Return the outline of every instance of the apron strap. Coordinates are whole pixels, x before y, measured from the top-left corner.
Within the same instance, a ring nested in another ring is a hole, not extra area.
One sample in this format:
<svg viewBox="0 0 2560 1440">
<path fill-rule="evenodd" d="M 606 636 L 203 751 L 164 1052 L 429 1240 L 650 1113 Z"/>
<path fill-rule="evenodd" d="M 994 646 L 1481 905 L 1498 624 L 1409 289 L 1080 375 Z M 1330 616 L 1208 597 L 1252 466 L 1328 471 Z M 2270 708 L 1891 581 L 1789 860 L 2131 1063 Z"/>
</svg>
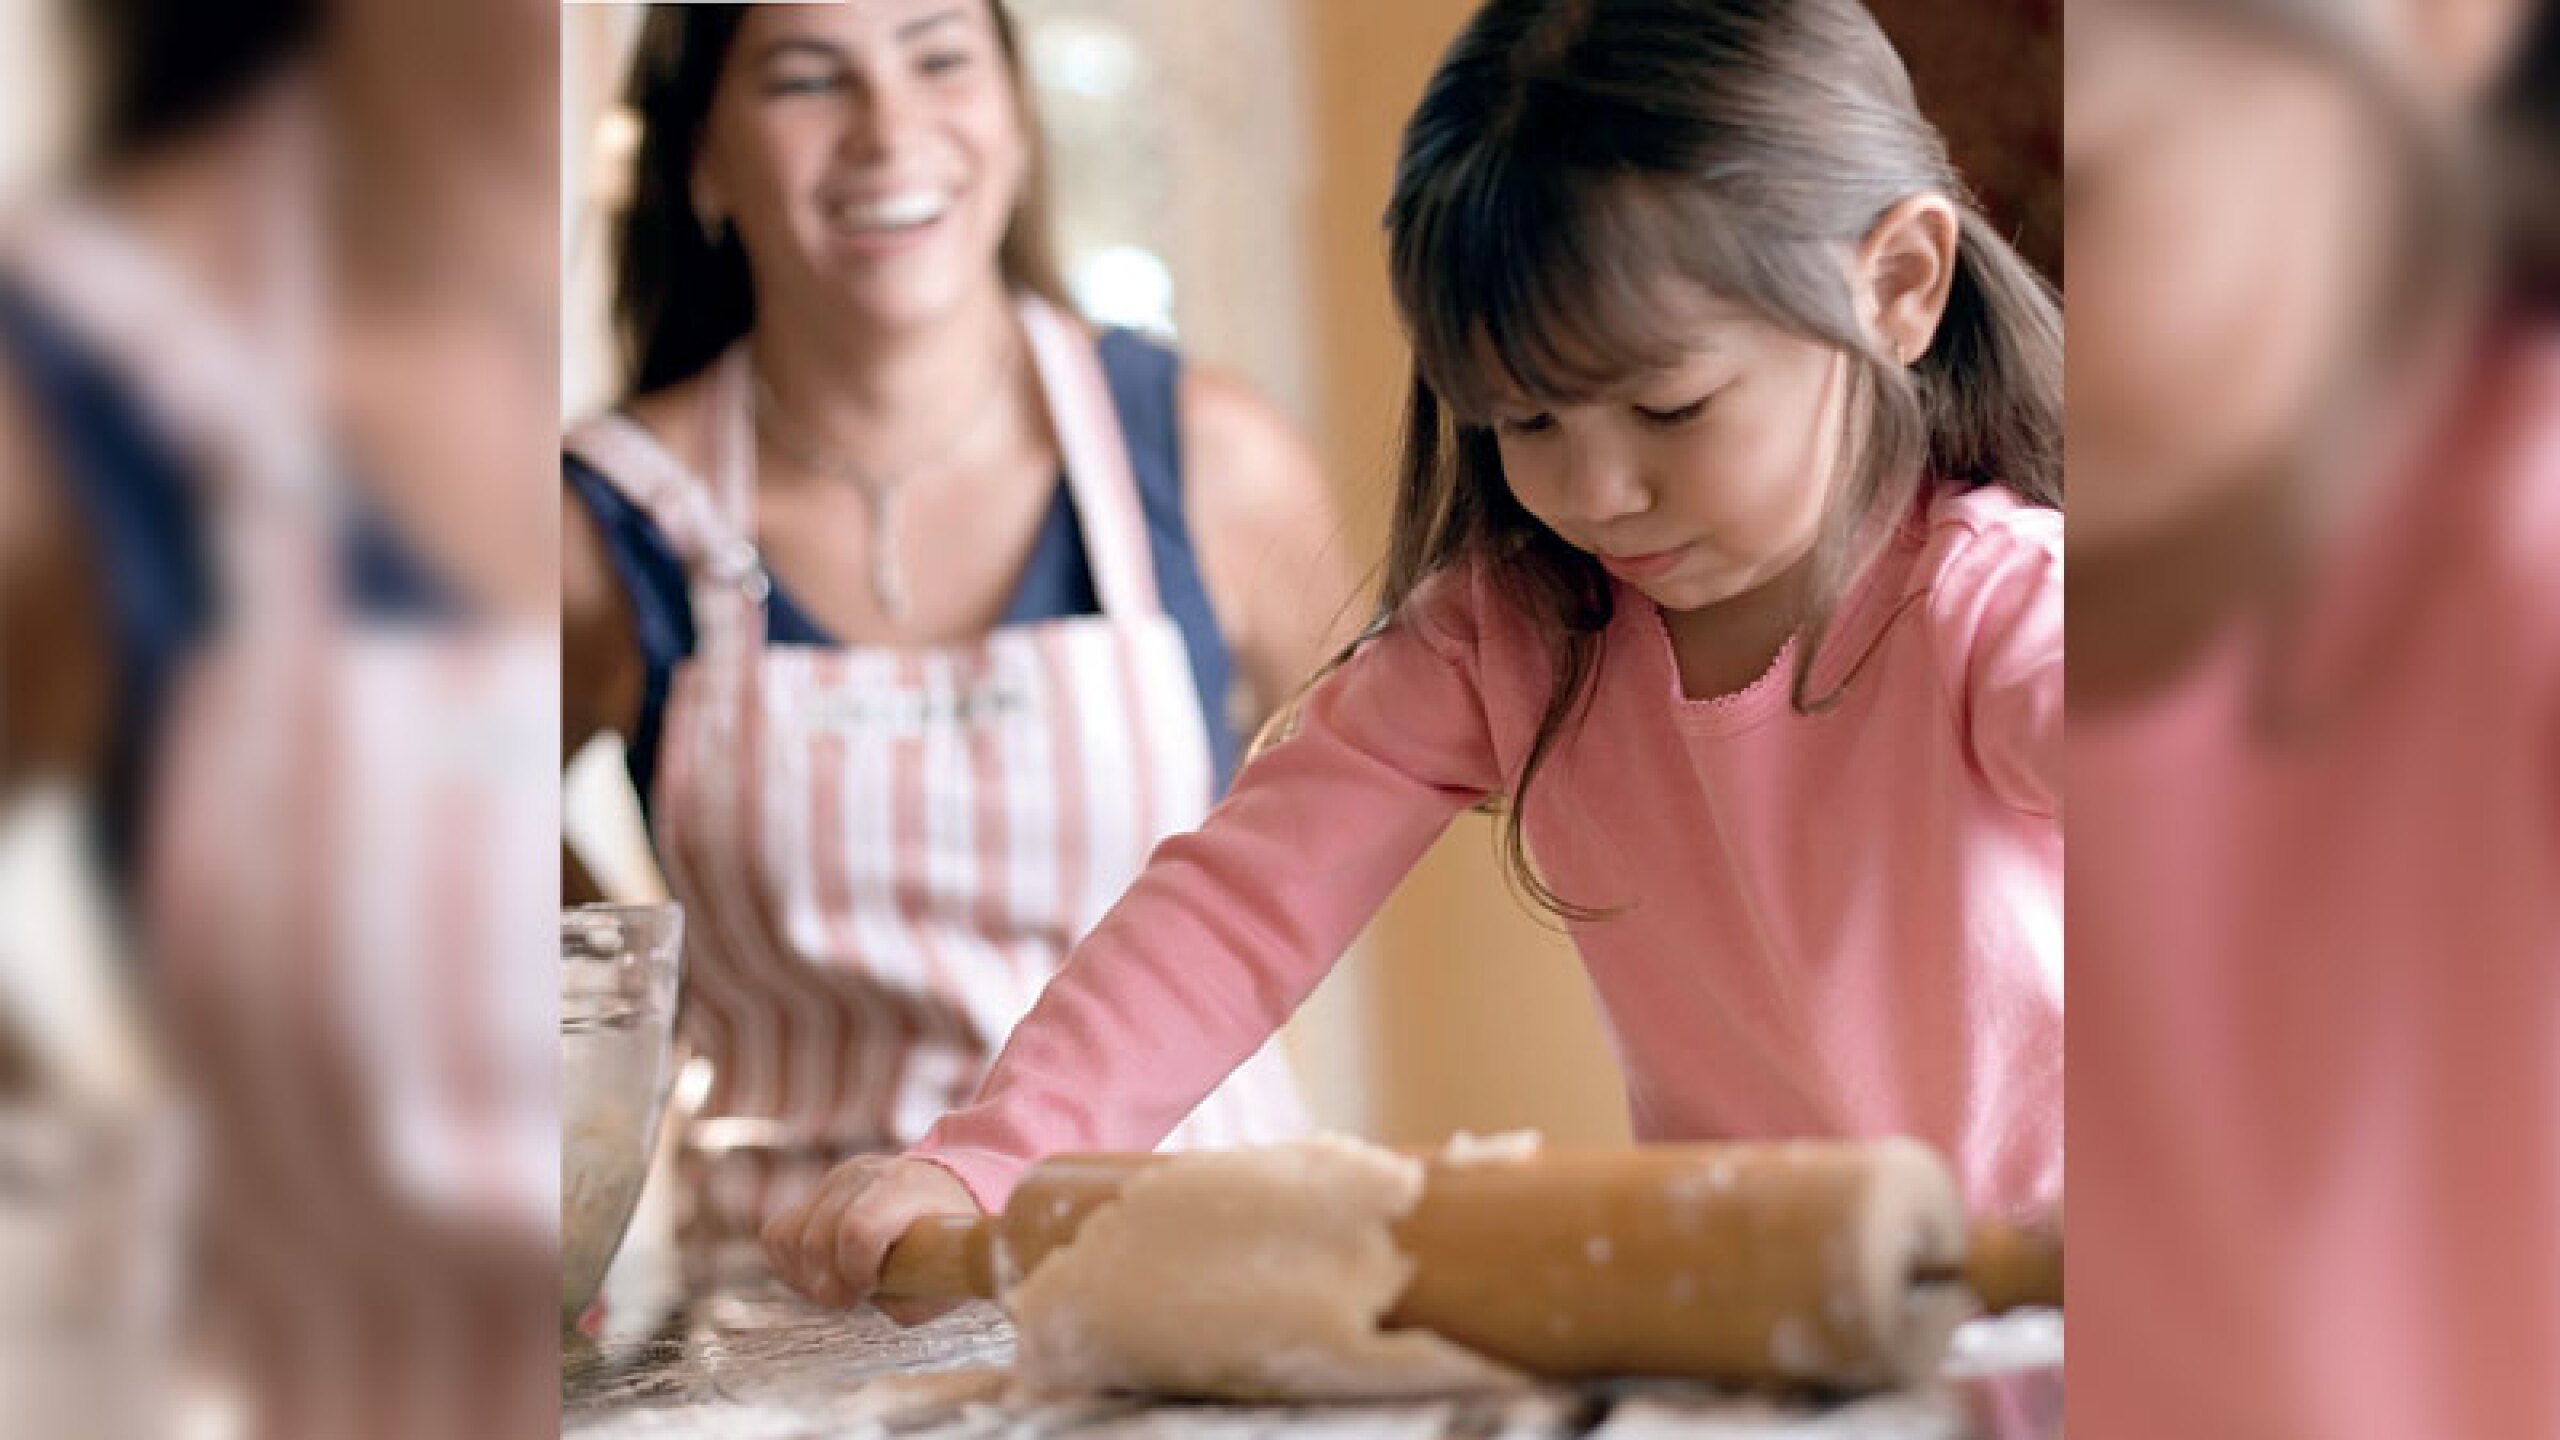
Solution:
<svg viewBox="0 0 2560 1440">
<path fill-rule="evenodd" d="M 267 257 L 280 274 L 259 313 L 230 318 L 216 315 L 208 300 L 121 221 L 80 202 L 64 202 L 32 218 L 0 244 L 0 259 L 126 382 L 153 423 L 198 462 L 195 479 L 222 491 L 217 501 L 275 498 L 295 503 L 326 501 L 334 475 L 317 408 L 317 281 L 294 256 L 298 239 L 281 220 L 262 240 Z"/>
<path fill-rule="evenodd" d="M 704 484 L 647 429 L 623 414 L 599 415 L 572 429 L 564 448 L 599 472 L 657 525 L 690 575 L 733 586 L 748 586 L 762 563 L 751 541 L 721 513 Z"/>
<path fill-rule="evenodd" d="M 581 423 L 565 440 L 567 450 L 593 467 L 651 518 L 666 538 L 686 571 L 697 634 L 697 655 L 708 658 L 716 648 L 742 647 L 748 655 L 760 649 L 765 635 L 764 607 L 772 585 L 750 533 L 715 499 L 713 491 L 651 432 L 624 414 L 608 413 Z"/>
<path fill-rule="evenodd" d="M 1023 295 L 1017 308 L 1039 375 L 1045 401 L 1056 430 L 1102 613 L 1123 619 L 1159 614 L 1162 610 L 1137 483 L 1102 366 L 1093 343 L 1074 322 L 1037 296 Z"/>
<path fill-rule="evenodd" d="M 82 202 L 63 202 L 34 216 L 0 242 L 0 261 L 127 385 L 146 417 L 187 458 L 186 475 L 202 494 L 217 582 L 243 611 L 279 603 L 290 613 L 330 607 L 330 537 L 343 522 L 346 497 L 338 485 L 312 382 L 317 366 L 316 278 L 296 259 L 295 215 L 281 213 L 263 245 L 281 273 L 258 313 L 228 319 L 120 220 Z"/>
<path fill-rule="evenodd" d="M 704 397 L 711 465 L 709 495 L 731 532 L 751 543 L 755 531 L 759 474 L 753 369 L 749 340 L 741 339 L 717 360 L 709 374 Z"/>
</svg>

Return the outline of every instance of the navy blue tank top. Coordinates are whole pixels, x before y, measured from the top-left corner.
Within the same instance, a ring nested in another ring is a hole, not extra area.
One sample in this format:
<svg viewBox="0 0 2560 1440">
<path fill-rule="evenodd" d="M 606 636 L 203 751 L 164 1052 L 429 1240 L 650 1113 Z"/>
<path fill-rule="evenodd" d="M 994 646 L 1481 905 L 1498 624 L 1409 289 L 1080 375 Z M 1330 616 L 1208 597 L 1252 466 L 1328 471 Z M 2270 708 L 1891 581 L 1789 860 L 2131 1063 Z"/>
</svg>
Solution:
<svg viewBox="0 0 2560 1440">
<path fill-rule="evenodd" d="M 217 589 L 201 513 L 202 496 L 185 460 L 149 419 L 128 384 L 20 284 L 0 274 L 0 345 L 31 402 L 99 581 L 115 690 L 96 822 L 109 878 L 121 886 L 132 881 L 160 728 L 176 674 L 216 619 Z M 453 591 L 409 552 L 373 509 L 356 505 L 341 550 L 341 594 L 357 614 L 371 618 L 450 619 L 464 612 Z"/>
<path fill-rule="evenodd" d="M 1185 516 L 1177 401 L 1180 362 L 1174 352 L 1133 332 L 1111 329 L 1100 336 L 1098 351 L 1137 483 L 1162 605 L 1183 636 L 1209 739 L 1215 790 L 1222 793 L 1236 765 L 1241 745 L 1225 705 L 1234 667 L 1201 577 Z M 681 562 L 655 522 L 583 459 L 563 457 L 567 486 L 593 517 L 629 603 L 645 673 L 643 700 L 625 745 L 631 777 L 645 807 L 650 801 L 670 678 L 676 665 L 693 653 L 695 641 L 687 586 Z M 1063 474 L 1000 624 L 1011 625 L 1099 613 L 1099 604 L 1069 489 Z M 766 604 L 768 644 L 830 646 L 837 644 L 777 583 Z"/>
</svg>

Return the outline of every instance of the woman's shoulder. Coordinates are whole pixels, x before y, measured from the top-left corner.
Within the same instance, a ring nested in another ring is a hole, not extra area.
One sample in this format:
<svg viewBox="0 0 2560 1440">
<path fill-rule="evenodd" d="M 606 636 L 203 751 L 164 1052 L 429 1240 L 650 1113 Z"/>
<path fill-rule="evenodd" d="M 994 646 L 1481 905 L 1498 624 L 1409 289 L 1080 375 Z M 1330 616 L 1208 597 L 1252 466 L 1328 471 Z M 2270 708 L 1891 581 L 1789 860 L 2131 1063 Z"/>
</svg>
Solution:
<svg viewBox="0 0 2560 1440">
<path fill-rule="evenodd" d="M 648 393 L 627 397 L 612 409 L 571 428 L 567 446 L 568 453 L 608 481 L 629 484 L 634 477 L 614 475 L 614 459 L 604 446 L 591 443 L 593 437 L 610 429 L 622 429 L 690 474 L 701 475 L 707 470 L 710 448 L 710 427 L 705 398 L 709 381 L 707 374 L 694 376 Z"/>
<path fill-rule="evenodd" d="M 1250 383 L 1218 368 L 1185 362 L 1175 394 L 1185 523 L 1212 603 L 1249 668 L 1259 668 L 1267 684 L 1329 646 L 1357 584 L 1346 552 L 1339 508 L 1315 450 L 1293 422 Z"/>
<path fill-rule="evenodd" d="M 1178 431 L 1189 502 L 1202 537 L 1227 536 L 1244 545 L 1326 500 L 1321 471 L 1307 442 L 1275 406 L 1242 379 L 1212 367 L 1184 365 L 1177 388 Z"/>
<path fill-rule="evenodd" d="M 627 627 L 626 607 L 661 608 L 681 618 L 686 602 L 684 570 L 669 539 L 643 498 L 651 492 L 649 478 L 630 472 L 634 467 L 671 465 L 683 475 L 701 475 L 709 445 L 701 376 L 635 397 L 571 430 L 563 449 L 561 473 L 570 503 L 563 528 L 563 613 L 618 635 Z"/>
<path fill-rule="evenodd" d="M 1179 430 L 1188 470 L 1212 468 L 1223 477 L 1232 474 L 1236 481 L 1221 486 L 1245 500 L 1266 496 L 1273 486 L 1289 491 L 1301 489 L 1314 469 L 1311 452 L 1297 428 L 1275 404 L 1244 378 L 1219 366 L 1190 361 L 1144 337 L 1135 337 L 1135 343 L 1157 347 L 1174 369 Z"/>
</svg>

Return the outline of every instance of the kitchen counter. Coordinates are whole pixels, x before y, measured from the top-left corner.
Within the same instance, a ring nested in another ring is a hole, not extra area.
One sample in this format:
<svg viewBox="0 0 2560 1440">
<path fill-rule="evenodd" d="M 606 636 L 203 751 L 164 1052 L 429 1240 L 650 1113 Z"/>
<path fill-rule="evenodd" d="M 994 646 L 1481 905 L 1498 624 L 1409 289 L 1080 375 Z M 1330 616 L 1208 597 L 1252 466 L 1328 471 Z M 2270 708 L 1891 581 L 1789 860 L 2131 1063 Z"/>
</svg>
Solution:
<svg viewBox="0 0 2560 1440">
<path fill-rule="evenodd" d="M 598 1335 L 563 1337 L 563 1434 L 589 1440 L 692 1435 L 721 1440 L 814 1440 L 874 1436 L 913 1440 L 1034 1440 L 1071 1434 L 1078 1440 L 1159 1440 L 1194 1435 L 1227 1440 L 1668 1440 L 1689 1436 L 1782 1440 L 1941 1440 L 2057 1436 L 2061 1433 L 2061 1324 L 2057 1316 L 2019 1316 L 1967 1331 L 1954 1378 L 1932 1389 L 1831 1406 L 1734 1397 L 1687 1386 L 1647 1384 L 1549 1390 L 1511 1400 L 1347 1406 L 1268 1407 L 1184 1404 L 1113 1397 L 1029 1401 L 1004 1394 L 1014 1341 L 1008 1321 L 993 1305 L 972 1305 L 927 1325 L 903 1330 L 871 1310 L 829 1311 L 800 1302 L 745 1259 L 685 1286 L 664 1284 L 654 1305 L 643 1287 L 621 1287 Z"/>
</svg>

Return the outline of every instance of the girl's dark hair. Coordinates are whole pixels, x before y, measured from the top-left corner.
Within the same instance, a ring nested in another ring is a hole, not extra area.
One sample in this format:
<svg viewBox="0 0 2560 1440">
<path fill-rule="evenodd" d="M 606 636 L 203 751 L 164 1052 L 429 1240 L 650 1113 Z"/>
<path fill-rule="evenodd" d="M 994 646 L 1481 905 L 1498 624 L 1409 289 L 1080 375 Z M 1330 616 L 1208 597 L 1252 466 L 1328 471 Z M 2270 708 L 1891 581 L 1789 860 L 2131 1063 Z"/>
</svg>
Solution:
<svg viewBox="0 0 2560 1440">
<path fill-rule="evenodd" d="M 754 293 L 745 253 L 732 228 L 715 238 L 705 235 L 693 208 L 693 177 L 720 80 L 750 6 L 737 4 L 661 4 L 650 7 L 639 41 L 627 102 L 642 124 L 630 200 L 617 229 L 616 325 L 632 393 L 652 392 L 696 374 L 754 328 Z M 1009 285 L 1066 304 L 1052 247 L 1044 149 L 1014 24 L 1002 0 L 986 0 L 1013 83 L 1028 155 L 1023 184 L 999 252 L 999 265 Z"/>
<path fill-rule="evenodd" d="M 84 70 L 90 105 L 82 132 L 82 162 L 93 169 L 116 166 L 220 119 L 305 54 L 320 36 L 320 0 L 77 0 L 67 6 L 68 32 Z"/>
<path fill-rule="evenodd" d="M 1406 130 L 1386 220 L 1394 296 L 1414 352 L 1401 470 L 1373 635 L 1435 572 L 1485 566 L 1550 640 L 1552 691 L 1525 763 L 1503 806 L 1505 866 L 1532 901 L 1567 918 L 1596 916 L 1549 890 L 1528 858 L 1521 816 L 1532 783 L 1587 697 L 1613 604 L 1604 571 L 1533 518 L 1510 495 L 1489 418 L 1496 396 L 1513 391 L 1550 406 L 1577 403 L 1682 355 L 1689 337 L 1659 302 L 1661 281 L 1682 279 L 1848 356 L 1852 381 L 1843 467 L 1815 554 L 1790 698 L 1800 712 L 1835 705 L 1848 680 L 1812 693 L 1825 630 L 1848 584 L 1895 528 L 1866 522 L 1909 515 L 1926 487 L 2003 486 L 2036 505 L 2061 505 L 2062 332 L 2053 290 L 1973 208 L 1890 43 L 1856 0 L 1490 0 L 1447 52 Z M 1955 200 L 1962 225 L 1946 311 L 1927 354 L 1908 369 L 1877 348 L 1862 325 L 1844 261 L 1894 205 L 1926 192 Z"/>
</svg>

